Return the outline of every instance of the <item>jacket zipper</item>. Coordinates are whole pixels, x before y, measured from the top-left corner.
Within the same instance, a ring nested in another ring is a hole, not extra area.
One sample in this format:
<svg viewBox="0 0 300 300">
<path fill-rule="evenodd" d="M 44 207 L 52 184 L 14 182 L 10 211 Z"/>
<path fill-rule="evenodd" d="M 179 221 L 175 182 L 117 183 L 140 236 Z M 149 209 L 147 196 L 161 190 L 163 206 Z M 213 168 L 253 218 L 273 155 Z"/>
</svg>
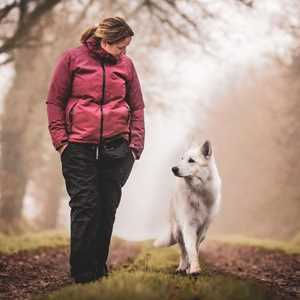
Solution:
<svg viewBox="0 0 300 300">
<path fill-rule="evenodd" d="M 102 72 L 102 96 L 100 102 L 100 109 L 101 113 L 100 122 L 100 140 L 98 146 L 97 144 L 96 153 L 96 159 L 98 160 L 99 155 L 101 155 L 102 144 L 103 140 L 103 124 L 104 120 L 103 113 L 103 104 L 105 96 L 105 88 L 106 80 L 105 67 L 104 62 L 101 62 Z"/>
</svg>

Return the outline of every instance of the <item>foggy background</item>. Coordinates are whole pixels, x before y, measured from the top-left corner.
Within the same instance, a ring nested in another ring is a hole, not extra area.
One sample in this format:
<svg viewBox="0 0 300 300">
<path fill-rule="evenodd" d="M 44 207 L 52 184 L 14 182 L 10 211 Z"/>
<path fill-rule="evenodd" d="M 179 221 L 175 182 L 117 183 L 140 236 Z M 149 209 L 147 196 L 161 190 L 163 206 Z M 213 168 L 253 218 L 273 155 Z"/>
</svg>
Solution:
<svg viewBox="0 0 300 300">
<path fill-rule="evenodd" d="M 159 234 L 166 221 L 168 206 L 174 182 L 171 168 L 193 140 L 200 143 L 208 138 L 212 143 L 223 184 L 221 210 L 209 233 L 214 234 L 241 234 L 254 237 L 292 240 L 300 234 L 300 187 L 299 183 L 300 167 L 299 157 L 300 141 L 300 59 L 299 55 L 300 3 L 296 0 L 226 0 L 112 1 L 74 0 L 0 1 L 0 131 L 1 135 L 0 170 L 0 232 L 20 232 L 26 230 L 69 229 L 69 199 L 64 185 L 59 154 L 52 145 L 47 127 L 46 98 L 48 86 L 54 66 L 59 56 L 66 48 L 79 46 L 80 33 L 107 16 L 120 16 L 126 19 L 135 32 L 127 53 L 134 61 L 142 87 L 145 103 L 145 118 L 146 132 L 145 149 L 140 160 L 135 163 L 131 176 L 125 186 L 114 229 L 115 234 L 130 240 L 152 238 Z"/>
</svg>

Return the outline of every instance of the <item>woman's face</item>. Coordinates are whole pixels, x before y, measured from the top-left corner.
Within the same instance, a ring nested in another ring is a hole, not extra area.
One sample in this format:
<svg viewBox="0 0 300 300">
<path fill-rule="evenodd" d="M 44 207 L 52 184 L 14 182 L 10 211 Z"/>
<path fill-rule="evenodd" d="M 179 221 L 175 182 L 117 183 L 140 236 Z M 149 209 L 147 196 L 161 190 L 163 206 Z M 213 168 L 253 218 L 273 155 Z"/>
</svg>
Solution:
<svg viewBox="0 0 300 300">
<path fill-rule="evenodd" d="M 126 52 L 126 48 L 130 43 L 131 41 L 131 37 L 127 37 L 115 43 L 111 44 L 110 44 L 106 41 L 102 40 L 101 43 L 101 47 L 106 51 L 112 55 L 117 58 L 119 58 L 121 54 L 125 54 Z"/>
</svg>

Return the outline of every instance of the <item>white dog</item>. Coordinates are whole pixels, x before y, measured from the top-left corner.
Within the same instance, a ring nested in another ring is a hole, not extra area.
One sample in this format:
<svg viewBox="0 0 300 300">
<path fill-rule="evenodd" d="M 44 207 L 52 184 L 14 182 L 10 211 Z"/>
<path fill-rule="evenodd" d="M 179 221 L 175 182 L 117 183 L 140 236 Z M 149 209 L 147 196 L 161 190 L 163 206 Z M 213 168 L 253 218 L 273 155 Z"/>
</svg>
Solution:
<svg viewBox="0 0 300 300">
<path fill-rule="evenodd" d="M 160 238 L 154 242 L 154 246 L 159 247 L 169 246 L 178 243 L 181 251 L 181 257 L 177 272 L 185 272 L 188 274 L 198 274 L 201 270 L 198 257 L 200 244 L 204 239 L 209 225 L 219 209 L 221 197 L 221 181 L 210 142 L 206 141 L 202 146 L 193 147 L 186 152 L 181 158 L 177 166 L 172 168 L 174 175 L 177 176 L 176 189 L 175 193 L 171 200 L 168 231 Z"/>
</svg>

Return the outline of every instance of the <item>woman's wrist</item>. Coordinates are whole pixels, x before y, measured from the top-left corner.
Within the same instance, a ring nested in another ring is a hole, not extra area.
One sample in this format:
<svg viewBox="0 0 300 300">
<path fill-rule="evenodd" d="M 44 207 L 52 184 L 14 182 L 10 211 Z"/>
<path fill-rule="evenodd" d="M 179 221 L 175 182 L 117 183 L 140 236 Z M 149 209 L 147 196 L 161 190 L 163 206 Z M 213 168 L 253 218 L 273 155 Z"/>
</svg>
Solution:
<svg viewBox="0 0 300 300">
<path fill-rule="evenodd" d="M 57 149 L 57 150 L 61 155 L 62 153 L 67 146 L 68 144 L 68 142 L 63 144 Z"/>
<path fill-rule="evenodd" d="M 135 160 L 136 160 L 137 156 L 134 149 L 132 148 L 130 148 L 130 150 Z"/>
</svg>

